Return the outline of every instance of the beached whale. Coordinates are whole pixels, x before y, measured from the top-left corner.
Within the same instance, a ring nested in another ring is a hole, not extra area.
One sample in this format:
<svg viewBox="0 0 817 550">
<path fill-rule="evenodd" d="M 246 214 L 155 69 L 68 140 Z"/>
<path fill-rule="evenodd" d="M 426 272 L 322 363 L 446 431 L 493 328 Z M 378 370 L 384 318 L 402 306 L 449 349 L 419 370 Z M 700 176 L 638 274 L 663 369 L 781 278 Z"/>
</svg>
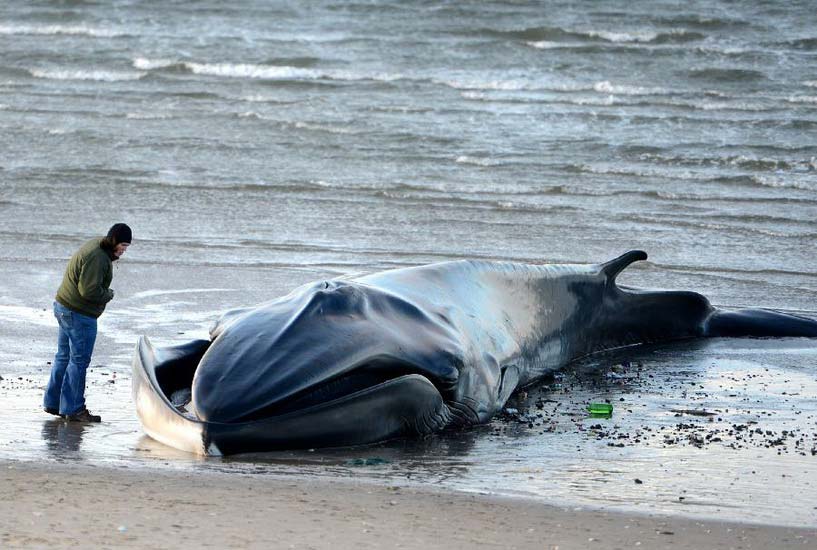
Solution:
<svg viewBox="0 0 817 550">
<path fill-rule="evenodd" d="M 137 413 L 147 434 L 168 445 L 199 454 L 223 454 L 291 448 L 357 445 L 487 422 L 515 391 L 578 358 L 617 347 L 709 336 L 817 336 L 817 320 L 765 310 L 724 311 L 713 307 L 705 297 L 694 292 L 636 290 L 616 286 L 616 276 L 630 263 L 647 258 L 644 252 L 632 251 L 601 265 L 531 265 L 505 262 L 461 261 L 387 271 L 350 280 L 328 280 L 302 286 L 288 295 L 255 307 L 228 312 L 211 328 L 211 338 L 169 348 L 153 348 L 146 337 L 139 338 L 133 364 L 133 395 Z"/>
</svg>

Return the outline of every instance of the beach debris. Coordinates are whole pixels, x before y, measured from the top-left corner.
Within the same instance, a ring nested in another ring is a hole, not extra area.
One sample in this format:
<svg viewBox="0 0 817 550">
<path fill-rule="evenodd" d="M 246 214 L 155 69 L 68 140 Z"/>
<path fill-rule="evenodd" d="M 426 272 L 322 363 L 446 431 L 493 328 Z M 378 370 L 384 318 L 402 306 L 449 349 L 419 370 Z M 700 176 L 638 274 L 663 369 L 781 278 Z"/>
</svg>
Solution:
<svg viewBox="0 0 817 550">
<path fill-rule="evenodd" d="M 608 418 L 612 415 L 613 409 L 612 404 L 608 403 L 590 403 L 587 408 L 588 411 L 591 417 L 604 417 Z"/>
<path fill-rule="evenodd" d="M 637 478 L 634 479 L 635 484 L 643 484 L 643 481 L 641 479 Z"/>
<path fill-rule="evenodd" d="M 712 412 L 704 410 L 694 409 L 670 409 L 670 412 L 676 413 L 677 416 L 684 415 L 700 416 L 705 417 L 716 416 L 717 413 Z"/>
<path fill-rule="evenodd" d="M 390 463 L 390 461 L 386 459 L 379 457 L 371 457 L 369 458 L 357 458 L 346 461 L 346 465 L 351 466 L 375 466 L 382 465 Z"/>
</svg>

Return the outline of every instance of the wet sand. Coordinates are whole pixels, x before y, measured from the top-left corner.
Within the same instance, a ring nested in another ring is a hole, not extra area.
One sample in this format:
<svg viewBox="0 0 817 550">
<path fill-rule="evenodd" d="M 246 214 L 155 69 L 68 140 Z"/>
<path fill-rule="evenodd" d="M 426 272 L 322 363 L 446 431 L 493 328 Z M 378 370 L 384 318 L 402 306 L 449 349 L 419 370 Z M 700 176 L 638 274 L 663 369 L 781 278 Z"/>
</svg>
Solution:
<svg viewBox="0 0 817 550">
<path fill-rule="evenodd" d="M 296 480 L 207 472 L 186 472 L 141 469 L 134 471 L 77 464 L 37 464 L 3 461 L 0 466 L 0 547 L 10 548 L 140 547 L 171 548 L 194 544 L 198 547 L 285 548 L 561 548 L 813 548 L 817 538 L 817 530 L 607 512 L 551 506 L 531 500 L 447 492 L 426 488 L 387 486 L 340 480 Z"/>
<path fill-rule="evenodd" d="M 54 350 L 55 326 L 48 304 L 61 264 L 39 279 L 32 264 L 4 268 L 10 293 L 0 311 L 3 345 L 0 354 L 0 461 L 83 468 L 92 473 L 108 467 L 125 475 L 162 470 L 166 476 L 255 476 L 272 485 L 283 479 L 303 485 L 353 481 L 384 487 L 398 485 L 412 491 L 446 491 L 455 500 L 478 493 L 535 502 L 528 506 L 599 509 L 618 514 L 654 513 L 694 521 L 712 520 L 813 528 L 817 525 L 817 430 L 817 382 L 814 376 L 815 342 L 807 339 L 705 341 L 654 349 L 629 350 L 622 356 L 605 356 L 571 369 L 526 392 L 528 396 L 508 405 L 517 411 L 500 415 L 487 425 L 417 441 L 399 441 L 365 448 L 308 450 L 205 459 L 172 450 L 145 436 L 133 411 L 130 392 L 130 366 L 135 338 L 142 333 L 165 345 L 206 335 L 206 327 L 225 309 L 259 302 L 298 283 L 332 274 L 303 271 L 243 270 L 245 277 L 231 277 L 226 268 L 196 269 L 196 285 L 190 286 L 193 269 L 157 270 L 129 259 L 117 272 L 117 282 L 125 291 L 100 320 L 100 334 L 88 378 L 88 408 L 104 417 L 103 424 L 74 429 L 42 412 L 39 406 Z M 612 402 L 616 409 L 611 419 L 588 418 L 585 408 L 589 401 Z M 36 285 L 37 306 L 32 306 L 23 290 Z"/>
</svg>

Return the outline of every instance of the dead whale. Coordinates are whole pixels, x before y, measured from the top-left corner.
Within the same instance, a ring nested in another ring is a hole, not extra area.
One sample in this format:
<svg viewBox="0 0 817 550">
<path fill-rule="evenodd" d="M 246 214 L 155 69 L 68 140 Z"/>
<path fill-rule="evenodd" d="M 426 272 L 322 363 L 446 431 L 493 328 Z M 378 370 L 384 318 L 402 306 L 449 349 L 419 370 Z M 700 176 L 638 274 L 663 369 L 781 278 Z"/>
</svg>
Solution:
<svg viewBox="0 0 817 550">
<path fill-rule="evenodd" d="M 209 339 L 166 348 L 154 348 L 146 337 L 139 338 L 133 363 L 133 399 L 146 434 L 168 445 L 194 453 L 215 455 L 292 448 L 357 445 L 487 422 L 504 405 L 513 392 L 585 355 L 626 346 L 712 336 L 817 336 L 817 320 L 760 309 L 729 311 L 714 308 L 703 295 L 685 291 L 650 291 L 618 287 L 615 276 L 634 261 L 646 259 L 645 252 L 633 251 L 599 265 L 532 265 L 506 262 L 460 261 L 387 271 L 349 280 L 322 281 L 302 286 L 285 296 L 254 307 L 227 312 L 213 326 Z"/>
</svg>

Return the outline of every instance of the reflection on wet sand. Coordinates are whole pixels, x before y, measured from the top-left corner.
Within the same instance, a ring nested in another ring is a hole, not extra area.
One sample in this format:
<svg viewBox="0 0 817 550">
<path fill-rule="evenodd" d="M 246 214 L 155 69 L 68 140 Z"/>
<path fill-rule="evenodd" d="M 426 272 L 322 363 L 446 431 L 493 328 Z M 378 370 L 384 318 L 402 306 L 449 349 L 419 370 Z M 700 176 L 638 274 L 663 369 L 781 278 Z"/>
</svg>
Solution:
<svg viewBox="0 0 817 550">
<path fill-rule="evenodd" d="M 69 455 L 80 451 L 83 435 L 88 426 L 86 423 L 78 422 L 68 422 L 63 419 L 50 419 L 43 422 L 42 431 L 42 437 L 46 445 L 46 450 L 56 458 L 65 458 Z"/>
<path fill-rule="evenodd" d="M 0 382 L 0 455 L 17 460 L 79 462 L 139 467 L 308 478 L 351 478 L 398 486 L 417 483 L 448 489 L 533 497 L 567 505 L 622 510 L 649 510 L 663 513 L 792 524 L 813 524 L 817 445 L 811 428 L 817 420 L 814 343 L 799 338 L 780 341 L 721 339 L 701 344 L 694 342 L 626 350 L 589 358 L 520 393 L 490 424 L 463 431 L 452 431 L 421 439 L 398 440 L 356 448 L 310 449 L 218 457 L 199 457 L 170 448 L 145 435 L 128 404 L 130 387 L 92 378 L 91 393 L 107 421 L 94 425 L 72 424 L 46 417 L 37 404 L 41 396 L 41 382 L 9 379 Z M 611 418 L 593 418 L 586 413 L 589 402 L 608 402 L 614 407 Z"/>
</svg>

